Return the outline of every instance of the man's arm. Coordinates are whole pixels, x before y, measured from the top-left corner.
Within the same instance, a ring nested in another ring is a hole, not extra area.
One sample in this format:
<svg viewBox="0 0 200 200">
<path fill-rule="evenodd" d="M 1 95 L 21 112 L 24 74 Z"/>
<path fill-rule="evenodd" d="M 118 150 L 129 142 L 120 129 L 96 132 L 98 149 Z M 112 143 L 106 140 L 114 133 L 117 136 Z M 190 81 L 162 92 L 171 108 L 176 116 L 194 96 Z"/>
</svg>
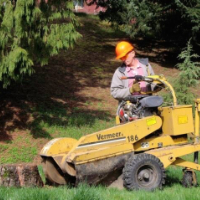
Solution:
<svg viewBox="0 0 200 200">
<path fill-rule="evenodd" d="M 120 77 L 122 76 L 120 72 L 117 70 L 119 69 L 117 69 L 114 74 L 112 79 L 111 86 L 110 91 L 111 89 L 111 94 L 115 99 L 120 100 L 121 100 L 130 95 L 130 91 L 128 87 L 125 87 L 125 82 L 123 81 L 129 81 L 127 80 L 121 80 Z"/>
</svg>

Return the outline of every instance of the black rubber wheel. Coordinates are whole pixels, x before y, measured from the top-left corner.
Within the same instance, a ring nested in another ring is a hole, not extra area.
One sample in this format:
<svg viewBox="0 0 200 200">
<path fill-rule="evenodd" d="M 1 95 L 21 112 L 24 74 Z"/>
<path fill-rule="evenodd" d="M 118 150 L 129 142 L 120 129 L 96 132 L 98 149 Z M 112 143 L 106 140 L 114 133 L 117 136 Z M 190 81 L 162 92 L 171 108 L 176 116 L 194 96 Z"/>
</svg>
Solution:
<svg viewBox="0 0 200 200">
<path fill-rule="evenodd" d="M 194 183 L 193 179 L 193 175 L 191 171 L 185 171 L 183 177 L 182 181 L 182 185 L 187 188 L 194 186 L 196 186 L 198 185 Z M 196 178 L 196 174 L 194 171 L 194 175 Z"/>
<path fill-rule="evenodd" d="M 132 190 L 136 189 L 137 190 L 141 189 L 145 190 L 149 190 L 151 191 L 156 189 L 157 188 L 161 189 L 165 181 L 164 179 L 165 177 L 165 171 L 162 163 L 158 158 L 153 155 L 143 153 L 145 154 L 141 154 L 135 155 L 129 158 L 124 167 L 123 172 L 124 187 L 128 189 L 128 190 Z"/>
</svg>

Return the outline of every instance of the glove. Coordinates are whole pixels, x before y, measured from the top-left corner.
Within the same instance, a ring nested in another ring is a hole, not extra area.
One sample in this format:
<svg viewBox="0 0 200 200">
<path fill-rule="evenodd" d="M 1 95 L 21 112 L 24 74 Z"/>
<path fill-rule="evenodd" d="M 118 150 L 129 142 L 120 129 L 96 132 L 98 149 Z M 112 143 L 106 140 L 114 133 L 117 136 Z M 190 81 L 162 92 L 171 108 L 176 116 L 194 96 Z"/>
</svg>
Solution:
<svg viewBox="0 0 200 200">
<path fill-rule="evenodd" d="M 139 75 L 135 75 L 134 77 L 135 81 L 140 81 L 144 79 L 143 76 Z"/>
<path fill-rule="evenodd" d="M 129 88 L 131 94 L 135 92 L 140 92 L 141 90 L 140 86 L 138 82 L 134 83 L 133 83 L 132 87 Z"/>
</svg>

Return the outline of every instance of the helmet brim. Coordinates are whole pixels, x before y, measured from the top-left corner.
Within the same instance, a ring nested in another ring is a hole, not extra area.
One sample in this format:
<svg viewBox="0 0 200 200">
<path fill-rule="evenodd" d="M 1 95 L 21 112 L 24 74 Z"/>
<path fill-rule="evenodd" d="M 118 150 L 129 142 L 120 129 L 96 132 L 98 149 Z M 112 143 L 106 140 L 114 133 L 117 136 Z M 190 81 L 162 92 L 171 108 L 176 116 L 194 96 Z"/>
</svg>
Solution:
<svg viewBox="0 0 200 200">
<path fill-rule="evenodd" d="M 117 60 L 120 59 L 125 56 L 131 51 L 135 48 L 133 47 L 129 47 L 131 48 L 126 49 L 126 51 L 123 51 L 125 52 L 116 57 Z"/>
</svg>

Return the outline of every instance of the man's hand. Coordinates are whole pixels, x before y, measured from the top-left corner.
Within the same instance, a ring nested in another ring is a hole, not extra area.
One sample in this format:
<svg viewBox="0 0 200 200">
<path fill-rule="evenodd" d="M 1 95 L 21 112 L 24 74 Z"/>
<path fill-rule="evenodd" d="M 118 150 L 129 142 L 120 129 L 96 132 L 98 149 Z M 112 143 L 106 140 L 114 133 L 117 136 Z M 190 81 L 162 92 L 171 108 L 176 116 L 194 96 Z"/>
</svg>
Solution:
<svg viewBox="0 0 200 200">
<path fill-rule="evenodd" d="M 134 83 L 133 83 L 132 87 L 129 88 L 131 94 L 135 92 L 140 92 L 141 90 L 140 86 L 138 82 Z"/>
<path fill-rule="evenodd" d="M 141 81 L 144 79 L 143 76 L 139 75 L 135 75 L 134 77 L 135 81 L 138 81 L 136 82 Z"/>
</svg>

